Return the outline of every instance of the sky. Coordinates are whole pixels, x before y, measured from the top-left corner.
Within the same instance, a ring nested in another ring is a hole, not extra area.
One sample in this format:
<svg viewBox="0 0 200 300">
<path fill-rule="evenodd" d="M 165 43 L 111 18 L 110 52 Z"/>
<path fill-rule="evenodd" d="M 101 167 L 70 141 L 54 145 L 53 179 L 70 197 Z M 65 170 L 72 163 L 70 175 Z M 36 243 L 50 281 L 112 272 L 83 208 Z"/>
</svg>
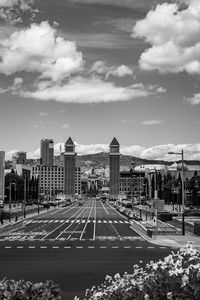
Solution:
<svg viewBox="0 0 200 300">
<path fill-rule="evenodd" d="M 161 159 L 174 161 L 180 159 L 180 155 L 168 155 L 169 151 L 179 152 L 183 149 L 185 159 L 200 159 L 200 84 L 199 80 L 200 70 L 200 0 L 181 0 L 177 1 L 153 0 L 21 0 L 0 0 L 0 150 L 5 150 L 7 160 L 17 151 L 26 151 L 29 158 L 39 158 L 40 139 L 53 138 L 55 147 L 55 154 L 59 154 L 60 148 L 70 136 L 74 140 L 78 155 L 108 151 L 110 143 L 115 136 L 120 144 L 121 153 L 149 159 Z"/>
</svg>

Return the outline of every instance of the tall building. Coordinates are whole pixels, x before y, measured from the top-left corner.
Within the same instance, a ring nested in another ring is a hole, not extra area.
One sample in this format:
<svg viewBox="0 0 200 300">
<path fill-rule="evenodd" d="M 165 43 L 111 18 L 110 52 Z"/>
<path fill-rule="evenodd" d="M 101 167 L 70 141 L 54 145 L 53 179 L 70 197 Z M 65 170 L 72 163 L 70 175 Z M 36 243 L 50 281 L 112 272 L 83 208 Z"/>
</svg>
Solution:
<svg viewBox="0 0 200 300">
<path fill-rule="evenodd" d="M 42 141 L 41 139 L 40 156 L 40 163 L 43 165 L 53 165 L 54 151 L 54 143 L 52 139 L 43 139 Z"/>
<path fill-rule="evenodd" d="M 12 167 L 15 168 L 16 168 L 16 166 L 17 164 L 26 165 L 26 161 L 27 157 L 26 158 L 27 153 L 23 151 L 19 151 L 15 153 L 12 156 Z"/>
<path fill-rule="evenodd" d="M 3 201 L 4 201 L 4 175 L 5 159 L 5 153 L 4 151 L 0 151 L 0 200 Z"/>
<path fill-rule="evenodd" d="M 72 198 L 75 194 L 75 173 L 76 159 L 75 146 L 73 141 L 72 141 L 71 137 L 69 137 L 65 144 L 64 160 L 64 193 L 68 196 L 66 197 Z"/>
<path fill-rule="evenodd" d="M 112 142 L 111 142 L 109 147 L 110 149 L 109 158 L 110 176 L 110 196 L 116 199 L 118 198 L 120 187 L 120 146 L 116 138 L 113 138 Z"/>
<path fill-rule="evenodd" d="M 40 193 L 44 193 L 45 195 L 50 197 L 55 195 L 59 193 L 64 193 L 64 167 L 55 165 L 51 166 L 38 165 L 34 165 L 33 167 L 32 165 L 32 174 L 35 178 L 39 177 L 39 181 Z M 75 194 L 80 195 L 81 193 L 81 171 L 80 166 L 79 168 L 75 168 Z"/>
</svg>

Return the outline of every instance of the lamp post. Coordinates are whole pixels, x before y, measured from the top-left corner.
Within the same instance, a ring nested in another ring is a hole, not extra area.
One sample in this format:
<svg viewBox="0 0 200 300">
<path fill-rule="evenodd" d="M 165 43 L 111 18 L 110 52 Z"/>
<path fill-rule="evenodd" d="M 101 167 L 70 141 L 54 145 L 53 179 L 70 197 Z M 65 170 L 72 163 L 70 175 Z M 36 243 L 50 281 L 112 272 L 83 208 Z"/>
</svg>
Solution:
<svg viewBox="0 0 200 300">
<path fill-rule="evenodd" d="M 198 197 L 199 187 L 199 183 L 196 177 L 194 184 L 195 189 L 196 193 L 196 207 L 198 210 Z"/>
<path fill-rule="evenodd" d="M 184 153 L 182 148 L 181 152 L 168 152 L 168 154 L 181 155 L 181 159 L 182 171 L 182 177 L 181 175 L 182 181 L 182 235 L 185 235 L 185 223 L 184 206 L 185 196 L 184 179 Z"/>
</svg>

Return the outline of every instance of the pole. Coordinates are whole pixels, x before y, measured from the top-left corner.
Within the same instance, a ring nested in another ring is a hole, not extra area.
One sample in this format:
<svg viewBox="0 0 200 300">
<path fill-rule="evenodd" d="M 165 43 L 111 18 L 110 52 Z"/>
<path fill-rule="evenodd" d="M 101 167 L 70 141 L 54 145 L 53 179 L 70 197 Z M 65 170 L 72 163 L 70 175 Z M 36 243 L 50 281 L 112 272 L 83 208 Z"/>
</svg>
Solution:
<svg viewBox="0 0 200 300">
<path fill-rule="evenodd" d="M 26 174 L 25 172 L 24 185 L 24 196 L 23 211 L 23 215 L 25 219 L 26 216 Z"/>
<path fill-rule="evenodd" d="M 185 194 L 184 179 L 184 157 L 183 148 L 181 152 L 182 160 L 182 235 L 185 235 L 185 222 L 184 207 Z"/>
<path fill-rule="evenodd" d="M 9 184 L 9 224 L 11 221 L 11 181 Z"/>
<path fill-rule="evenodd" d="M 37 182 L 38 196 L 37 194 L 38 200 L 38 215 L 40 213 L 39 200 L 40 196 L 39 198 L 40 193 L 39 188 L 39 177 L 40 179 L 39 175 L 37 178 Z"/>
</svg>

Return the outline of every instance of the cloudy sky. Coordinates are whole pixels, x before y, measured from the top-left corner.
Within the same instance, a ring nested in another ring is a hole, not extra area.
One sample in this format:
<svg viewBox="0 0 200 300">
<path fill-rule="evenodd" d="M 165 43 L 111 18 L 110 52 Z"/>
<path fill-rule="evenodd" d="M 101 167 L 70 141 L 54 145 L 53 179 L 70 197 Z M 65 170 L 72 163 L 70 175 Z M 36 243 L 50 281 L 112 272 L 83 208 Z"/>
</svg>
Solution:
<svg viewBox="0 0 200 300">
<path fill-rule="evenodd" d="M 65 142 L 70 135 L 76 143 L 76 149 L 79 154 L 91 153 L 108 150 L 108 146 L 114 136 L 119 140 L 122 153 L 150 159 L 174 160 L 177 158 L 167 155 L 167 151 L 179 151 L 184 148 L 185 159 L 200 159 L 200 78 L 200 0 L 169 1 L 159 0 L 12 0 L 0 0 L 0 149 L 5 151 L 8 159 L 15 150 L 27 151 L 29 157 L 38 157 L 41 138 L 54 138 L 55 150 L 59 154 L 59 144 Z"/>
</svg>

